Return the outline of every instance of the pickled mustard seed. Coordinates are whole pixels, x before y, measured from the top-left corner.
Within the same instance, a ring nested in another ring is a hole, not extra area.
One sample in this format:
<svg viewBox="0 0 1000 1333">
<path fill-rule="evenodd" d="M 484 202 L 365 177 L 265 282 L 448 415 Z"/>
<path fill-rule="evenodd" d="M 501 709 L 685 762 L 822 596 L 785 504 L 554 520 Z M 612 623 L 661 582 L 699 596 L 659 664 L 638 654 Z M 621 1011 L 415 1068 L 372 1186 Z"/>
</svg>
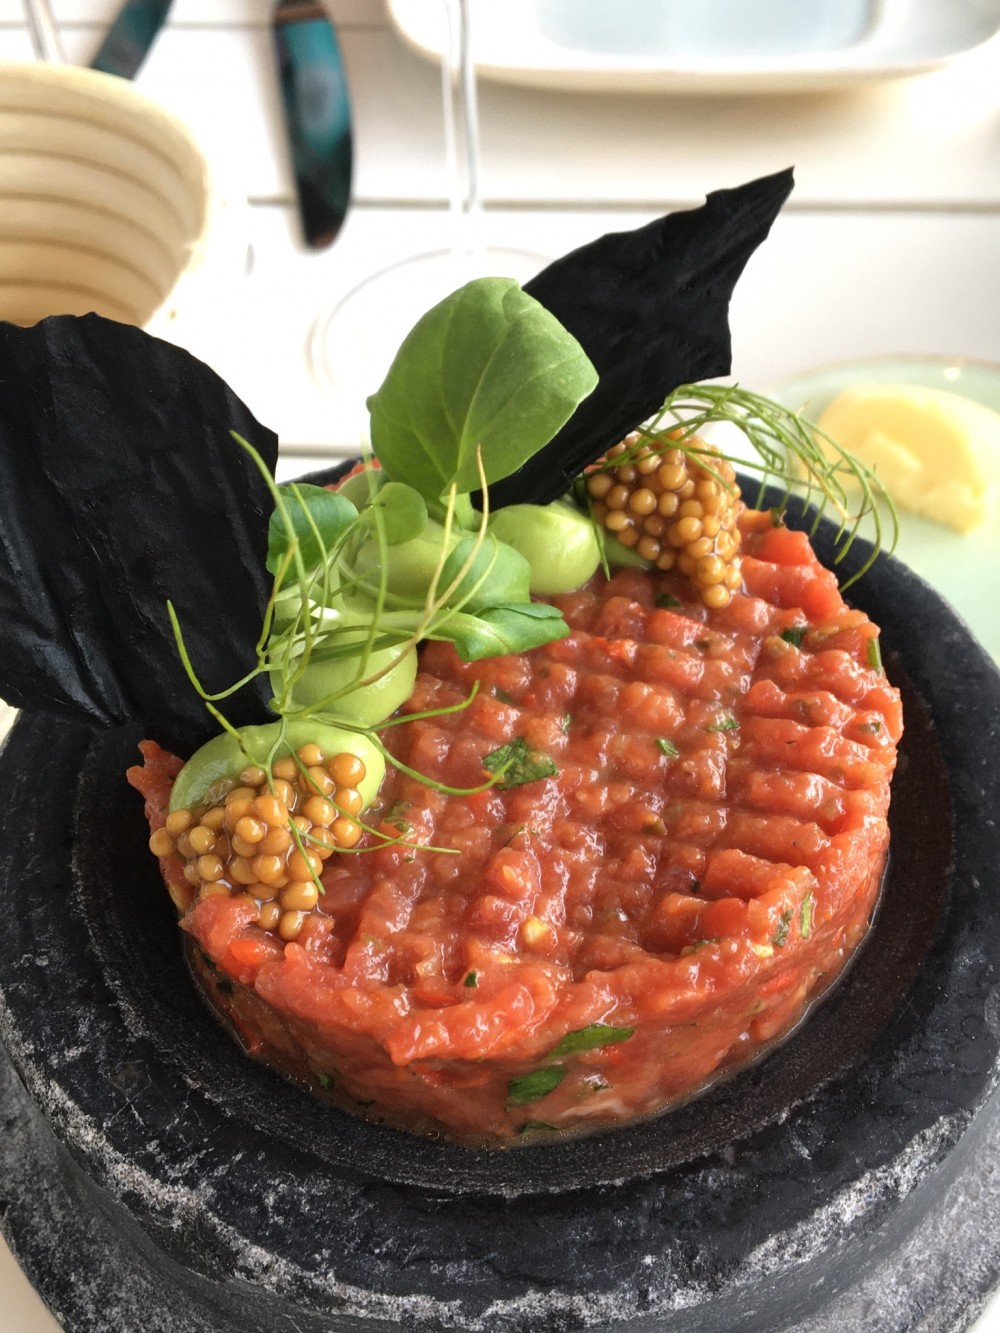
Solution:
<svg viewBox="0 0 1000 1333">
<path fill-rule="evenodd" d="M 532 749 L 524 737 L 519 737 L 487 754 L 482 761 L 484 768 L 491 773 L 503 772 L 495 785 L 498 790 L 508 790 L 527 783 L 549 777 L 558 776 L 559 769 L 550 756 L 541 751 Z"/>
<path fill-rule="evenodd" d="M 329 757 L 313 743 L 273 763 L 270 775 L 257 766 L 244 767 L 237 779 L 226 779 L 215 784 L 208 804 L 174 810 L 167 817 L 164 827 L 150 834 L 149 849 L 158 857 L 177 855 L 184 861 L 183 876 L 199 899 L 220 895 L 235 896 L 257 908 L 257 924 L 287 942 L 298 938 L 307 915 L 317 907 L 323 889 L 319 877 L 324 861 L 337 850 L 353 848 L 363 834 L 360 823 L 344 811 L 359 813 L 363 801 L 356 786 L 366 778 L 366 764 L 351 752 L 339 752 Z M 329 799 L 315 790 L 322 780 L 329 792 Z"/>
<path fill-rule="evenodd" d="M 587 475 L 585 483 L 595 521 L 643 560 L 666 572 L 675 568 L 693 583 L 704 605 L 716 611 L 727 606 L 742 583 L 741 539 L 737 521 L 742 505 L 734 467 L 716 451 L 691 435 L 683 448 L 678 445 L 674 431 L 658 434 L 634 435 L 614 446 Z M 710 646 L 710 639 L 695 641 L 695 647 Z"/>
</svg>

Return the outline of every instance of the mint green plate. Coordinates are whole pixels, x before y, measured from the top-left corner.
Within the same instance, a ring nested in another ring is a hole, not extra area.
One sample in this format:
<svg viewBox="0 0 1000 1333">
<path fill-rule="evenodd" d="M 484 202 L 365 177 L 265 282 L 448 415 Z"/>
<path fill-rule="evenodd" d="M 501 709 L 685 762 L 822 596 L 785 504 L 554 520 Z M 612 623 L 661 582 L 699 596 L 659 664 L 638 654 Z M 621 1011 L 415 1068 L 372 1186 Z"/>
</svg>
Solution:
<svg viewBox="0 0 1000 1333">
<path fill-rule="evenodd" d="M 900 512 L 900 533 L 895 555 L 926 580 L 953 605 L 991 655 L 1000 662 L 1000 525 L 984 526 L 967 535 L 919 516 Z M 769 393 L 772 398 L 814 420 L 838 392 L 853 385 L 868 383 L 903 383 L 949 391 L 1000 412 L 1000 365 L 960 358 L 896 356 L 837 363 L 790 377 L 771 387 Z M 920 633 L 919 619 L 914 620 L 914 633 Z"/>
</svg>

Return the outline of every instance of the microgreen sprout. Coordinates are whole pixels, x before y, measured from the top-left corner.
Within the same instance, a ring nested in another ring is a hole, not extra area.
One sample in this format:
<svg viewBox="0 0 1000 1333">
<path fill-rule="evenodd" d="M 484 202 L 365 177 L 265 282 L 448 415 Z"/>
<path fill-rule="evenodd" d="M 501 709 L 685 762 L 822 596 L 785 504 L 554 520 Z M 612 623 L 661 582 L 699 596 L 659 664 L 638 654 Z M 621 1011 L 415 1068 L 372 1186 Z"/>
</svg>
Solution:
<svg viewBox="0 0 1000 1333">
<path fill-rule="evenodd" d="M 804 504 L 815 504 L 816 511 L 811 530 L 814 534 L 823 513 L 831 508 L 839 520 L 837 563 L 847 555 L 865 519 L 870 518 L 874 531 L 873 550 L 860 569 L 842 586 L 849 587 L 869 569 L 888 534 L 888 549 L 893 550 L 899 532 L 895 506 L 876 474 L 846 451 L 817 426 L 773 400 L 735 385 L 701 383 L 677 387 L 667 398 L 655 419 L 637 432 L 635 444 L 608 466 L 620 466 L 645 447 L 677 449 L 693 458 L 727 490 L 736 490 L 713 468 L 713 460 L 725 460 L 739 468 L 750 469 L 761 474 L 755 505 L 760 508 L 769 481 L 784 486 L 783 506 L 794 491 L 802 492 Z M 699 437 L 708 425 L 729 423 L 740 429 L 758 457 L 728 454 L 703 443 Z"/>
</svg>

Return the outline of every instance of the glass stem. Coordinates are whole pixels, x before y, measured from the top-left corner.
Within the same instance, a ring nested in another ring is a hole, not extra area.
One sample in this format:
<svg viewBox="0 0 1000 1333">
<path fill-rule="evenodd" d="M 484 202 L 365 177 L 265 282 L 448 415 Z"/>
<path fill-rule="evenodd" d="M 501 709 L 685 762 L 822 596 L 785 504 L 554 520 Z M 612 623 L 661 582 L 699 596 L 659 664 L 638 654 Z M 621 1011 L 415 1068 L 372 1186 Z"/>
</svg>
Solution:
<svg viewBox="0 0 1000 1333">
<path fill-rule="evenodd" d="M 62 64 L 65 60 L 60 34 L 55 22 L 49 0 L 24 0 L 24 10 L 36 59 L 43 62 Z"/>
<path fill-rule="evenodd" d="M 457 256 L 473 259 L 482 252 L 482 207 L 479 173 L 478 109 L 475 66 L 471 49 L 470 0 L 444 0 L 447 19 L 447 37 L 442 64 L 443 101 L 446 154 L 450 189 L 449 208 L 451 219 L 452 248 Z"/>
</svg>

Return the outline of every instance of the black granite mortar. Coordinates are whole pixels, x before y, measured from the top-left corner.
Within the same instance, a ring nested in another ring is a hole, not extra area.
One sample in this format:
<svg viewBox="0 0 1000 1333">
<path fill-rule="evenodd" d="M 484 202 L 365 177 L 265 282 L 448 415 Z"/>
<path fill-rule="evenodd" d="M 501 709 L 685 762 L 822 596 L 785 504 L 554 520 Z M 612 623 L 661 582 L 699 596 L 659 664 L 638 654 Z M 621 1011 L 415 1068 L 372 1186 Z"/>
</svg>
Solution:
<svg viewBox="0 0 1000 1333">
<path fill-rule="evenodd" d="M 664 1118 L 590 1139 L 479 1153 L 365 1124 L 317 1103 L 241 1054 L 202 1006 L 186 971 L 172 909 L 147 851 L 140 801 L 121 779 L 137 737 L 91 734 L 41 717 L 19 721 L 0 758 L 6 817 L 0 852 L 0 1033 L 12 1070 L 2 1071 L 0 1226 L 55 1313 L 72 1330 L 367 1330 L 483 1330 L 488 1333 L 567 1333 L 571 1330 L 963 1329 L 1000 1275 L 997 1181 L 991 1160 L 1000 1133 L 992 1094 L 1000 1078 L 1000 830 L 1000 675 L 961 623 L 934 592 L 897 562 L 882 559 L 857 588 L 857 600 L 882 627 L 889 676 L 905 690 L 907 728 L 893 802 L 893 852 L 877 926 L 849 974 L 788 1043 L 751 1069 Z M 828 559 L 829 532 L 817 544 Z"/>
</svg>

